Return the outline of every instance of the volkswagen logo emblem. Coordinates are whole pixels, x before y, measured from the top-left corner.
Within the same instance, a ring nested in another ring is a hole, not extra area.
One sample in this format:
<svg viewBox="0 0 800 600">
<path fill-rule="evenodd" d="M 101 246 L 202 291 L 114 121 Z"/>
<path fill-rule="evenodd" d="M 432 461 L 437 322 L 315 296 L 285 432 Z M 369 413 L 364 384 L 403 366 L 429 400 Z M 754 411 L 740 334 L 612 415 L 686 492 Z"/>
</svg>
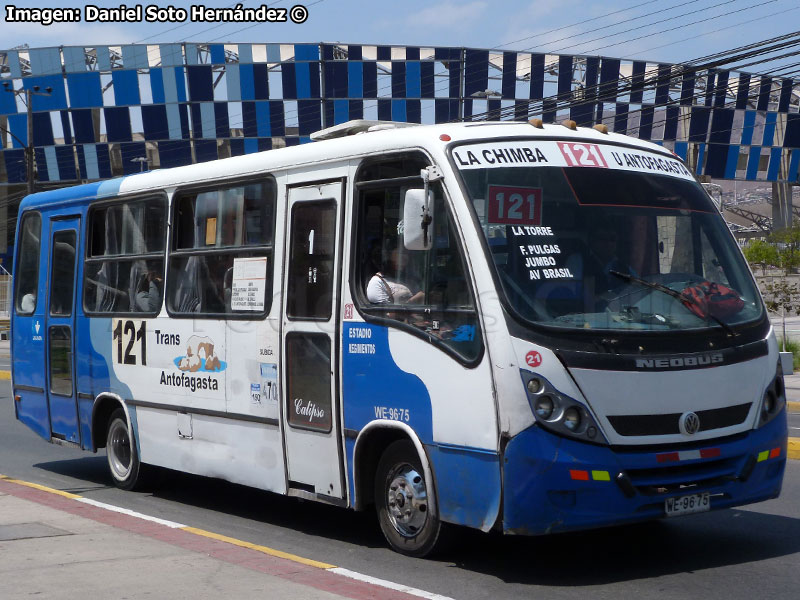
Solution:
<svg viewBox="0 0 800 600">
<path fill-rule="evenodd" d="M 688 412 L 681 415 L 679 422 L 679 427 L 682 434 L 687 435 L 693 435 L 699 431 L 700 427 L 700 420 L 697 414 L 693 412 Z"/>
</svg>

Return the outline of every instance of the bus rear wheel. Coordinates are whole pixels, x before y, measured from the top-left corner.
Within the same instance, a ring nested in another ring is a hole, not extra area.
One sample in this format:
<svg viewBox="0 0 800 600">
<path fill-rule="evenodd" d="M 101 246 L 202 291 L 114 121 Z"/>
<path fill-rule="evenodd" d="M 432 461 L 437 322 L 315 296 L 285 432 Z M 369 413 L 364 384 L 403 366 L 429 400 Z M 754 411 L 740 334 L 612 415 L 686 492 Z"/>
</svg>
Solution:
<svg viewBox="0 0 800 600">
<path fill-rule="evenodd" d="M 142 466 L 139 459 L 133 434 L 128 425 L 126 414 L 122 408 L 118 408 L 112 413 L 107 430 L 106 449 L 109 468 L 115 486 L 124 490 L 134 490 L 141 482 L 141 476 Z"/>
<path fill-rule="evenodd" d="M 407 440 L 400 440 L 391 444 L 382 455 L 376 471 L 374 496 L 379 523 L 384 536 L 395 551 L 408 556 L 423 557 L 431 553 L 439 541 L 442 525 L 431 505 L 433 500 L 429 497 L 430 482 L 426 482 L 420 459 L 413 444 Z"/>
</svg>

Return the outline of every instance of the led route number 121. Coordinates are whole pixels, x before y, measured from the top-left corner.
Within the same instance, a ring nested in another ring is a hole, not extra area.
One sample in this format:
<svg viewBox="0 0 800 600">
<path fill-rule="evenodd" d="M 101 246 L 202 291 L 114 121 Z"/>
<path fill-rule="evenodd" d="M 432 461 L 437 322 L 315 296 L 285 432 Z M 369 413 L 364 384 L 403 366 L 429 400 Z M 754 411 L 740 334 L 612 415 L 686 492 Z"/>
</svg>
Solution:
<svg viewBox="0 0 800 600">
<path fill-rule="evenodd" d="M 521 225 L 531 226 L 541 224 L 542 196 L 542 188 L 517 187 L 490 185 L 488 191 L 488 222 L 492 224 Z"/>
</svg>

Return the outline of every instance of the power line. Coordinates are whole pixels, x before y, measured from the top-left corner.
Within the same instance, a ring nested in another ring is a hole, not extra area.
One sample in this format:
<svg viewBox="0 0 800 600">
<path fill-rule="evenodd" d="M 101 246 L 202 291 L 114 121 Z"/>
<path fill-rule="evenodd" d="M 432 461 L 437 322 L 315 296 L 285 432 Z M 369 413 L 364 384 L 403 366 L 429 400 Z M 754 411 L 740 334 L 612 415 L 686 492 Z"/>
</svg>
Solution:
<svg viewBox="0 0 800 600">
<path fill-rule="evenodd" d="M 667 81 L 715 68 L 786 48 L 800 45 L 800 31 L 764 40 L 758 43 L 726 51 L 727 58 L 723 57 L 716 60 L 701 63 L 704 57 L 680 66 L 676 72 L 670 74 Z M 663 77 L 657 70 L 643 74 L 638 82 L 632 81 L 621 86 L 619 80 L 593 86 L 591 91 L 596 92 L 596 96 L 590 100 L 575 103 L 571 91 L 540 99 L 527 101 L 529 111 L 533 103 L 543 103 L 549 100 L 560 101 L 572 107 L 603 101 L 609 91 L 613 92 L 610 98 L 615 99 L 627 92 L 642 90 L 663 85 Z M 471 116 L 473 120 L 494 112 L 499 112 L 500 118 L 505 114 L 513 113 L 518 107 L 514 106 L 496 111 L 489 111 Z M 768 62 L 774 59 L 769 59 L 762 62 Z"/>
<path fill-rule="evenodd" d="M 592 22 L 630 10 L 631 6 L 618 10 L 572 24 L 537 33 L 496 47 L 500 48 L 538 37 L 543 37 L 552 33 L 580 25 Z M 550 40 L 546 43 L 552 44 L 583 35 L 588 35 L 589 32 L 582 32 L 572 35 L 563 37 L 556 40 Z M 680 4 L 669 7 L 663 9 L 662 12 L 675 9 L 690 4 L 696 3 L 701 0 L 689 0 Z M 622 23 L 635 21 L 649 16 L 653 13 L 647 13 L 623 21 Z M 656 2 L 660 0 L 652 0 L 640 4 L 636 7 L 643 7 Z M 543 44 L 538 44 L 527 49 L 539 47 Z"/>
<path fill-rule="evenodd" d="M 158 37 L 175 30 L 185 27 L 194 23 L 190 21 L 169 28 L 141 39 L 133 43 L 137 44 L 153 38 Z M 251 0 L 238 0 L 222 8 L 229 8 L 234 7 L 240 4 L 245 4 Z M 192 35 L 197 35 L 215 28 L 214 26 L 212 28 L 204 30 Z M 279 0 L 279 1 L 270 5 L 279 4 L 284 0 Z"/>
</svg>

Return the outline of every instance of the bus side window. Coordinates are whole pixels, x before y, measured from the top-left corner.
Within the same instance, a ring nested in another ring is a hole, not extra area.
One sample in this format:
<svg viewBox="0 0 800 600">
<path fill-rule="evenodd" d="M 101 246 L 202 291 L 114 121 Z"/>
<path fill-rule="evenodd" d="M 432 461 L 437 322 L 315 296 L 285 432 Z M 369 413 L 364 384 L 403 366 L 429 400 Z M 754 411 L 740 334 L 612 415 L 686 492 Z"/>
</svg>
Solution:
<svg viewBox="0 0 800 600">
<path fill-rule="evenodd" d="M 15 306 L 17 314 L 28 315 L 35 311 L 37 299 L 41 237 L 41 217 L 39 213 L 29 212 L 23 216 L 20 229 L 21 239 L 19 246 L 19 254 L 17 260 L 17 268 L 14 274 L 15 278 L 16 290 Z"/>
<path fill-rule="evenodd" d="M 406 159 L 393 170 L 382 164 L 362 167 L 357 219 L 357 262 L 354 280 L 355 296 L 364 315 L 390 320 L 422 334 L 435 343 L 444 345 L 467 361 L 477 360 L 482 346 L 476 310 L 462 250 L 440 184 L 433 185 L 434 205 L 433 246 L 428 250 L 407 250 L 403 240 L 403 204 L 406 190 L 410 187 L 422 187 L 422 182 L 410 180 L 428 163 Z M 363 181 L 372 173 L 378 174 L 375 183 Z M 393 178 L 380 177 L 387 172 L 392 172 Z"/>
<path fill-rule="evenodd" d="M 173 316 L 193 316 L 204 315 L 221 317 L 235 315 L 247 318 L 264 315 L 270 311 L 276 198 L 277 190 L 273 178 L 253 183 L 233 184 L 193 191 L 179 192 L 173 204 L 173 228 L 167 291 L 167 308 Z M 236 294 L 237 273 L 241 278 L 266 276 L 265 296 L 254 301 L 244 299 Z"/>
<path fill-rule="evenodd" d="M 86 265 L 84 271 L 83 303 L 88 314 L 108 314 L 143 313 L 155 316 L 161 309 L 163 297 L 164 257 L 166 237 L 166 200 L 162 197 L 94 205 L 89 214 Z"/>
</svg>

